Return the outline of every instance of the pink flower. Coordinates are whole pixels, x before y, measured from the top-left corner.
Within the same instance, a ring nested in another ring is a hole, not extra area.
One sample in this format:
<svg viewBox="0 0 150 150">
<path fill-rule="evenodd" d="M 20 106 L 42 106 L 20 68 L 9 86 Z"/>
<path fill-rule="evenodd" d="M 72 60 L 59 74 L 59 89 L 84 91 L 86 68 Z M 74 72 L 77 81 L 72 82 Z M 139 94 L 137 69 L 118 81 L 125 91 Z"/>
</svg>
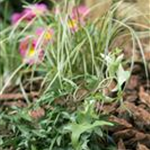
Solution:
<svg viewBox="0 0 150 150">
<path fill-rule="evenodd" d="M 36 35 L 37 35 L 39 36 L 37 37 L 42 36 L 43 41 L 46 42 L 52 42 L 53 40 L 54 30 L 51 28 L 45 29 L 41 27 L 39 28 L 37 28 L 36 31 Z"/>
<path fill-rule="evenodd" d="M 20 13 L 14 13 L 11 18 L 12 24 L 14 24 L 18 22 L 18 21 L 22 19 L 22 20 L 26 21 L 30 21 L 31 20 L 35 17 L 39 15 L 42 15 L 43 14 L 48 10 L 46 5 L 44 4 L 32 4 L 34 5 L 30 5 L 26 8 Z"/>
<path fill-rule="evenodd" d="M 70 29 L 72 33 L 73 31 L 73 33 L 79 30 L 81 26 L 84 26 L 85 24 L 85 19 L 87 15 L 89 12 L 88 8 L 86 6 L 82 5 L 81 6 L 75 7 L 73 8 L 72 13 L 69 20 L 68 21 L 68 26 Z"/>
<path fill-rule="evenodd" d="M 79 5 L 81 6 L 75 7 L 73 8 L 72 12 L 72 16 L 70 17 L 78 19 L 76 18 L 81 19 L 83 19 L 81 20 L 85 19 L 85 18 L 88 14 L 89 13 L 89 9 L 85 6 L 83 5 Z"/>
<path fill-rule="evenodd" d="M 53 42 L 53 40 L 54 30 L 51 28 L 46 29 L 41 27 L 40 27 L 36 29 L 34 37 L 30 37 L 28 36 L 21 41 L 19 47 L 20 54 L 22 57 L 24 62 L 31 65 L 34 64 L 40 63 L 43 60 L 44 56 L 44 50 L 42 49 L 45 49 L 48 43 L 49 42 Z"/>
<path fill-rule="evenodd" d="M 11 16 L 11 20 L 12 24 L 14 24 L 18 22 L 22 17 L 22 14 L 20 13 L 15 13 Z"/>
<path fill-rule="evenodd" d="M 24 17 L 25 15 L 25 19 L 29 20 L 30 21 L 31 20 L 38 15 L 42 15 L 43 14 L 48 10 L 46 5 L 44 4 L 33 4 L 35 5 L 31 5 L 25 9 L 24 10 L 22 13 Z"/>
<path fill-rule="evenodd" d="M 22 57 L 24 62 L 31 65 L 34 64 L 40 63 L 43 59 L 44 55 L 44 53 L 42 49 L 38 47 L 37 42 L 37 40 L 27 37 L 21 41 L 19 46 L 20 54 Z"/>
</svg>

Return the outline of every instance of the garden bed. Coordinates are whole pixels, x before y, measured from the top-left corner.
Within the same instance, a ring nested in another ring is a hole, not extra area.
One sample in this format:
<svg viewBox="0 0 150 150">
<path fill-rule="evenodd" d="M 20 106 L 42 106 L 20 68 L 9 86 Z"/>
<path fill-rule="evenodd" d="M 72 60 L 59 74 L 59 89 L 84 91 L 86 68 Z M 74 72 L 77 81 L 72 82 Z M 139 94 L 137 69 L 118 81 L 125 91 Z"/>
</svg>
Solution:
<svg viewBox="0 0 150 150">
<path fill-rule="evenodd" d="M 51 1 L 50 8 L 43 3 L 27 4 L 23 8 L 11 15 L 11 12 L 1 14 L 2 20 L 0 35 L 0 106 L 0 150 L 117 150 L 150 150 L 150 57 L 149 44 L 150 30 L 147 21 L 147 15 L 139 13 L 142 17 L 142 22 L 137 22 L 128 16 L 118 15 L 118 10 L 122 9 L 123 4 L 117 1 L 113 2 L 108 1 L 109 7 L 109 12 L 102 12 L 102 16 L 95 15 L 97 4 L 90 8 L 79 2 L 66 0 L 59 2 Z M 1 2 L 6 7 L 14 8 L 9 3 Z M 102 2 L 102 6 L 106 5 Z"/>
</svg>

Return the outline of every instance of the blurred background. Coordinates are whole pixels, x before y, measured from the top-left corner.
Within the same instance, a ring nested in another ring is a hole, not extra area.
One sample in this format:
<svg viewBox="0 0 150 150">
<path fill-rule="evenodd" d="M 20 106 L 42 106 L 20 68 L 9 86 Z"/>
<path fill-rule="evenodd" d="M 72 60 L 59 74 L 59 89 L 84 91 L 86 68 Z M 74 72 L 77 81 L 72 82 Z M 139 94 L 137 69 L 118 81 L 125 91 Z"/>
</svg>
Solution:
<svg viewBox="0 0 150 150">
<path fill-rule="evenodd" d="M 109 10 L 110 7 L 112 3 L 117 2 L 122 2 L 122 3 L 118 11 L 120 12 L 118 14 L 124 17 L 124 16 L 133 15 L 136 13 L 140 11 L 142 13 L 149 14 L 150 17 L 150 0 L 81 0 L 84 4 L 90 7 L 98 3 L 102 3 L 100 2 L 104 3 L 99 5 L 94 10 L 92 13 L 92 18 L 99 17 Z M 0 19 L 3 19 L 3 21 L 8 22 L 10 21 L 10 15 L 14 12 L 19 12 L 23 9 L 22 6 L 26 4 L 31 4 L 36 2 L 43 3 L 48 4 L 46 5 L 50 8 L 53 7 L 53 0 L 0 0 Z M 134 20 L 142 20 L 139 22 L 143 22 L 143 18 L 141 17 L 142 18 L 137 17 L 139 18 L 134 18 Z M 101 9 L 98 8 L 100 7 Z"/>
<path fill-rule="evenodd" d="M 14 12 L 21 12 L 23 8 L 22 6 L 26 4 L 39 3 L 45 3 L 48 7 L 52 7 L 52 2 L 49 0 L 24 0 L 26 1 L 22 0 L 0 0 L 0 19 L 2 19 L 8 22 L 10 21 L 10 15 Z"/>
</svg>

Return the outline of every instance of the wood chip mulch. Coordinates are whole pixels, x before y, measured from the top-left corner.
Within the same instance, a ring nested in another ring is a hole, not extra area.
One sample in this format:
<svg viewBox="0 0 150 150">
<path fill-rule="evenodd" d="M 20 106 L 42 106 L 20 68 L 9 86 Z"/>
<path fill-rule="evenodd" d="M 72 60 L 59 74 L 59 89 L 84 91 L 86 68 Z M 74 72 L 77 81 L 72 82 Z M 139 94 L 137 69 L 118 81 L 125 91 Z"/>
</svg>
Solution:
<svg viewBox="0 0 150 150">
<path fill-rule="evenodd" d="M 104 105 L 102 112 L 108 114 L 112 114 L 108 119 L 116 124 L 113 128 L 109 129 L 109 132 L 114 141 L 118 146 L 118 150 L 150 150 L 150 86 L 149 82 L 144 75 L 144 68 L 139 65 L 135 65 L 136 70 L 134 71 L 133 69 L 133 74 L 130 79 L 125 90 L 124 95 L 124 103 L 120 105 L 116 104 L 116 101 L 112 104 L 108 104 Z"/>
</svg>

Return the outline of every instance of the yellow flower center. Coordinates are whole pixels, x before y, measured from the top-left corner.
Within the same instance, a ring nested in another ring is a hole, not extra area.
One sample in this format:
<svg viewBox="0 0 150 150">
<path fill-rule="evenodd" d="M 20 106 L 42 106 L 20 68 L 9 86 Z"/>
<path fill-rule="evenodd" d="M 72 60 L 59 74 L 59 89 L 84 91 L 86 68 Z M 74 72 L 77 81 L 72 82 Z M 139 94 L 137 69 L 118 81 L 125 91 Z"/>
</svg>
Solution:
<svg viewBox="0 0 150 150">
<path fill-rule="evenodd" d="M 35 8 L 32 8 L 32 12 L 36 15 L 42 15 L 43 11 L 39 9 Z"/>
<path fill-rule="evenodd" d="M 69 20 L 68 23 L 69 28 L 73 29 L 78 27 L 78 23 L 77 20 L 73 19 L 71 20 Z"/>
<path fill-rule="evenodd" d="M 34 56 L 35 55 L 35 51 L 34 47 L 31 47 L 28 51 L 27 56 L 30 57 Z"/>
<path fill-rule="evenodd" d="M 52 34 L 50 32 L 46 32 L 44 36 L 45 41 L 46 40 L 50 40 L 52 38 Z"/>
</svg>

